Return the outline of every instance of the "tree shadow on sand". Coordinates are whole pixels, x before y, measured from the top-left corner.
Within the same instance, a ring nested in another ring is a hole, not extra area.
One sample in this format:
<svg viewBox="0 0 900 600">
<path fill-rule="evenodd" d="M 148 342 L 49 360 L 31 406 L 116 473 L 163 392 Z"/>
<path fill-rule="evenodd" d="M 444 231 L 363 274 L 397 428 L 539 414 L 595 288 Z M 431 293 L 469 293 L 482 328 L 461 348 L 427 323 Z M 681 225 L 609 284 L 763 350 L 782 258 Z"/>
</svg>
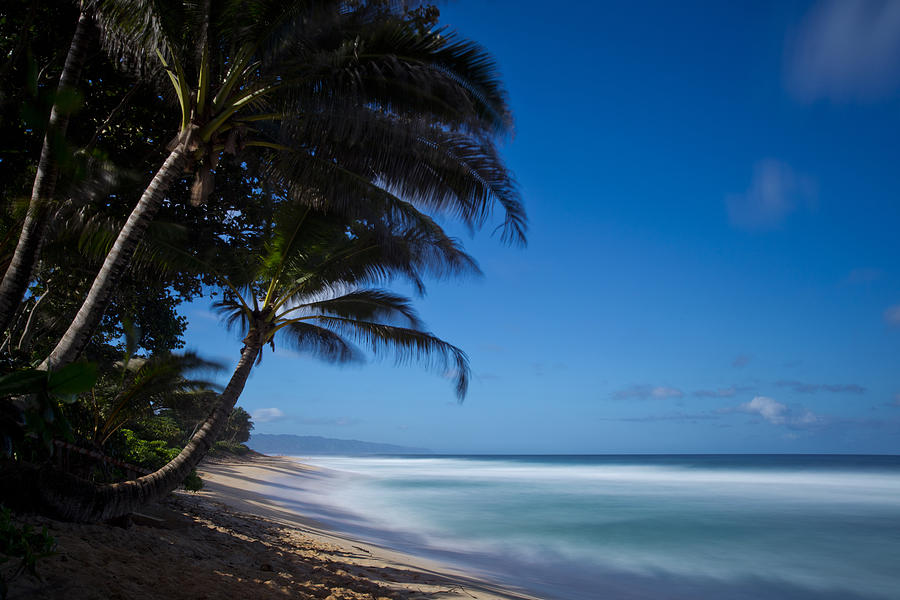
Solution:
<svg viewBox="0 0 900 600">
<path fill-rule="evenodd" d="M 391 566 L 372 560 L 372 552 L 360 546 L 338 546 L 314 539 L 300 530 L 260 518 L 235 513 L 217 503 L 180 493 L 164 501 L 164 509 L 186 516 L 186 526 L 167 530 L 137 524 L 127 528 L 67 523 L 34 516 L 24 519 L 38 527 L 46 526 L 58 541 L 58 552 L 38 565 L 42 580 L 19 578 L 11 587 L 10 599 L 82 600 L 117 599 L 139 600 L 163 598 L 182 599 L 254 598 L 264 600 L 298 599 L 365 600 L 416 600 L 478 597 L 475 582 L 462 581 L 425 569 L 405 565 Z"/>
</svg>

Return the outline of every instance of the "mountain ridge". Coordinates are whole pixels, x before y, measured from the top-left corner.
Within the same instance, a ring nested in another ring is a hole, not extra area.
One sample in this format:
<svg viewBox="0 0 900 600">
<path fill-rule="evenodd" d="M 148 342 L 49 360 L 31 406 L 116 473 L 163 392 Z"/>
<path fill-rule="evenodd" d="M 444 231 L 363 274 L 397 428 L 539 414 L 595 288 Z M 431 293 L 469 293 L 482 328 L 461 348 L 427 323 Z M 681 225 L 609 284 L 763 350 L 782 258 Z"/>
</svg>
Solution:
<svg viewBox="0 0 900 600">
<path fill-rule="evenodd" d="M 340 454 L 355 455 L 378 454 L 431 454 L 432 451 L 428 449 L 389 444 L 313 436 L 304 436 L 292 434 L 252 434 L 247 444 L 252 450 L 265 454 L 307 455 L 322 454 Z"/>
</svg>

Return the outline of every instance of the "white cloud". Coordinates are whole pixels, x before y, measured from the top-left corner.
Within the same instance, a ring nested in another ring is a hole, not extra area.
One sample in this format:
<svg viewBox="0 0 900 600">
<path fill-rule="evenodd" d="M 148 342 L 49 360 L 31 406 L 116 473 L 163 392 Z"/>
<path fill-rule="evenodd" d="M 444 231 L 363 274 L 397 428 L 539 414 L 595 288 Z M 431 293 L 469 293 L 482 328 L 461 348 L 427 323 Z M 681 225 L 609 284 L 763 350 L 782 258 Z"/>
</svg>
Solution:
<svg viewBox="0 0 900 600">
<path fill-rule="evenodd" d="M 642 399 L 653 398 L 657 399 L 680 398 L 684 396 L 683 392 L 676 388 L 664 386 L 655 386 L 643 384 L 641 385 L 636 385 L 617 391 L 612 394 L 613 398 L 618 399 Z"/>
<path fill-rule="evenodd" d="M 743 391 L 750 388 L 743 387 L 739 388 L 735 386 L 731 386 L 726 388 L 710 389 L 703 389 L 694 391 L 694 396 L 708 398 L 729 398 L 735 396 L 739 391 Z"/>
<path fill-rule="evenodd" d="M 274 421 L 282 418 L 286 415 L 283 411 L 277 408 L 262 408 L 251 412 L 252 419 L 258 423 L 262 423 Z"/>
<path fill-rule="evenodd" d="M 758 396 L 749 402 L 742 403 L 740 407 L 742 411 L 758 414 L 767 421 L 776 425 L 780 425 L 784 424 L 787 411 L 787 406 L 766 396 Z"/>
<path fill-rule="evenodd" d="M 730 222 L 737 227 L 749 230 L 764 230 L 777 228 L 783 224 L 787 217 L 802 205 L 811 205 L 815 199 L 815 183 L 810 177 L 795 172 L 785 163 L 772 159 L 764 159 L 755 165 L 752 181 L 747 191 L 741 194 L 730 194 L 725 198 Z"/>
<path fill-rule="evenodd" d="M 655 398 L 679 398 L 683 396 L 683 392 L 675 388 L 659 386 L 652 389 L 651 395 Z"/>
<path fill-rule="evenodd" d="M 805 409 L 800 412 L 793 411 L 788 406 L 769 397 L 757 396 L 749 402 L 740 405 L 735 409 L 729 409 L 741 412 L 756 414 L 775 425 L 785 425 L 790 428 L 801 429 L 823 424 L 823 418 L 810 411 Z M 727 408 L 725 412 L 730 412 Z"/>
<path fill-rule="evenodd" d="M 763 396 L 757 396 L 749 402 L 742 404 L 739 408 L 744 411 L 758 414 L 771 423 L 776 424 L 784 424 L 786 421 L 787 407 L 783 404 L 771 398 Z"/>
<path fill-rule="evenodd" d="M 796 417 L 791 422 L 796 425 L 811 425 L 819 422 L 820 418 L 816 415 L 810 411 L 806 410 L 804 413 Z"/>
<path fill-rule="evenodd" d="M 900 326 L 900 304 L 889 307 L 884 313 L 884 318 L 886 322 L 890 325 L 895 326 Z"/>
<path fill-rule="evenodd" d="M 788 44 L 786 66 L 786 84 L 790 93 L 800 101 L 811 102 L 823 98 L 838 102 L 859 101 L 872 101 L 888 97 L 900 88 L 900 2 L 893 0 L 823 0 L 810 10 L 799 27 L 797 34 Z"/>
</svg>

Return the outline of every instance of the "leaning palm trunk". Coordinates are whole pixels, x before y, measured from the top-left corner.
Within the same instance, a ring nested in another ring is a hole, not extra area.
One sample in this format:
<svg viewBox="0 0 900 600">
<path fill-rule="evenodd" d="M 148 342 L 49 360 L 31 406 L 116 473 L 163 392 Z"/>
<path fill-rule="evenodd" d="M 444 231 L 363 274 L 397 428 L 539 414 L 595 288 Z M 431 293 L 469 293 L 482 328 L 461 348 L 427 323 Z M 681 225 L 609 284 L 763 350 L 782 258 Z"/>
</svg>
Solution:
<svg viewBox="0 0 900 600">
<path fill-rule="evenodd" d="M 41 247 L 49 219 L 50 207 L 58 177 L 58 161 L 53 155 L 54 140 L 65 137 L 69 120 L 67 112 L 60 109 L 58 97 L 52 108 L 33 185 L 32 194 L 16 249 L 0 285 L 0 331 L 5 331 L 9 326 L 16 308 L 22 300 L 40 256 Z M 91 19 L 86 13 L 82 11 L 64 65 L 57 90 L 57 96 L 75 88 L 86 56 Z"/>
<path fill-rule="evenodd" d="M 221 434 L 248 378 L 261 347 L 260 338 L 254 330 L 244 340 L 240 359 L 228 384 L 220 396 L 217 405 L 209 416 L 196 431 L 187 445 L 174 459 L 154 473 L 129 481 L 98 486 L 70 475 L 62 475 L 57 471 L 46 471 L 37 483 L 41 504 L 58 517 L 68 520 L 82 522 L 94 522 L 118 518 L 133 512 L 143 505 L 158 499 L 175 489 L 196 466 Z"/>
<path fill-rule="evenodd" d="M 113 292 L 118 283 L 145 231 L 160 207 L 166 192 L 175 179 L 181 175 L 187 158 L 187 147 L 191 142 L 191 130 L 186 130 L 143 194 L 116 239 L 77 314 L 64 335 L 50 354 L 38 368 L 46 370 L 54 370 L 73 362 L 81 353 L 101 320 Z"/>
</svg>

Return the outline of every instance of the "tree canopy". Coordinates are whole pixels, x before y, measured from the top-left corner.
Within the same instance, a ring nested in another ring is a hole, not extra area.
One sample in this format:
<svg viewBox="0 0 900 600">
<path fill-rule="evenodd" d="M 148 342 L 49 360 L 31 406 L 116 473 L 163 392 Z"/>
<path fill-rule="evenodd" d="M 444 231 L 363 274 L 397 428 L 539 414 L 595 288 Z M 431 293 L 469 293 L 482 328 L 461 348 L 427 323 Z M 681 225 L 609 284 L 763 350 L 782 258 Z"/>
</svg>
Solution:
<svg viewBox="0 0 900 600">
<path fill-rule="evenodd" d="M 0 11 L 0 72 L 13 83 L 0 92 L 0 193 L 0 256 L 6 272 L 0 290 L 0 383 L 4 453 L 0 469 L 66 462 L 66 472 L 30 485 L 41 506 L 68 518 L 88 520 L 114 517 L 178 485 L 218 440 L 233 450 L 246 441 L 253 426 L 249 414 L 236 405 L 248 376 L 267 345 L 286 342 L 333 363 L 386 352 L 400 363 L 414 361 L 453 375 L 460 400 L 466 393 L 469 369 L 465 352 L 427 330 L 408 300 L 385 287 L 400 278 L 424 294 L 427 279 L 478 273 L 476 263 L 439 223 L 450 218 L 474 229 L 494 218 L 505 242 L 524 244 L 526 221 L 518 190 L 496 147 L 513 127 L 506 95 L 493 61 L 481 46 L 437 25 L 440 13 L 431 5 L 388 2 L 231 0 L 198 2 L 175 0 L 93 0 L 77 5 L 56 1 L 5 6 Z M 229 382 L 222 388 L 207 376 L 214 366 L 183 349 L 186 321 L 178 306 L 211 295 L 226 322 L 240 326 L 244 345 Z"/>
</svg>

